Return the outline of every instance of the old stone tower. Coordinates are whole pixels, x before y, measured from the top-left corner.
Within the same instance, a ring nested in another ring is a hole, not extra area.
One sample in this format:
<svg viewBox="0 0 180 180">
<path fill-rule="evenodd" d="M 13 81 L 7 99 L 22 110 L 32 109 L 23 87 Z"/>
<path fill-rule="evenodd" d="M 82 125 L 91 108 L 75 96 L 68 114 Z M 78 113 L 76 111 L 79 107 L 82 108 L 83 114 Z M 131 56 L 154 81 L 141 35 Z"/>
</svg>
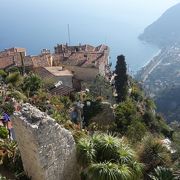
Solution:
<svg viewBox="0 0 180 180">
<path fill-rule="evenodd" d="M 16 137 L 21 155 L 23 163 L 24 169 L 32 180 L 70 180 L 79 179 L 78 173 L 76 157 L 76 147 L 74 139 L 71 133 L 67 130 L 63 128 L 58 124 L 51 118 L 44 113 L 29 104 L 24 104 L 22 108 L 21 112 L 15 112 L 13 119 L 13 123 Z"/>
</svg>

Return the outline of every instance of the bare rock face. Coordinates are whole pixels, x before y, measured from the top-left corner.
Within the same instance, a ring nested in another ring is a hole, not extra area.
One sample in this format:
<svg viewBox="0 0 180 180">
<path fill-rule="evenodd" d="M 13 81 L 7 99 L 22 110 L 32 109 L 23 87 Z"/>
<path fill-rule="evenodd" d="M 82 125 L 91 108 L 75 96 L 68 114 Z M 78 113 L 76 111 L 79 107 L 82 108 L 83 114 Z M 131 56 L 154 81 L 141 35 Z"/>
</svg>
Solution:
<svg viewBox="0 0 180 180">
<path fill-rule="evenodd" d="M 76 157 L 76 145 L 73 137 L 71 133 L 67 130 L 63 128 L 58 124 L 52 118 L 48 116 L 44 113 L 29 104 L 24 104 L 21 111 L 15 113 L 12 119 L 16 137 L 21 155 L 23 163 L 24 169 L 32 180 L 70 180 L 79 179 L 78 167 Z"/>
</svg>

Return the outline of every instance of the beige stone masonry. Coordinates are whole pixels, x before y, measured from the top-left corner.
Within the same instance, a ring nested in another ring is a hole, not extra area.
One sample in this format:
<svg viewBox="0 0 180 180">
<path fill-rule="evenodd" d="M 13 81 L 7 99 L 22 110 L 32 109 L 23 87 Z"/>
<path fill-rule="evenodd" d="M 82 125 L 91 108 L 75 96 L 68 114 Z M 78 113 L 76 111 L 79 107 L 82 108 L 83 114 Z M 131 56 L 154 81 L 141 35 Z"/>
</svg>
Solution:
<svg viewBox="0 0 180 180">
<path fill-rule="evenodd" d="M 48 116 L 44 113 L 29 104 L 24 104 L 21 111 L 14 113 L 13 120 L 13 124 L 15 133 L 22 159 L 24 168 L 28 175 L 33 180 L 79 180 L 78 171 L 78 167 L 76 157 L 76 145 L 73 137 L 71 133 L 67 130 L 63 128 L 58 124 L 52 118 Z"/>
</svg>

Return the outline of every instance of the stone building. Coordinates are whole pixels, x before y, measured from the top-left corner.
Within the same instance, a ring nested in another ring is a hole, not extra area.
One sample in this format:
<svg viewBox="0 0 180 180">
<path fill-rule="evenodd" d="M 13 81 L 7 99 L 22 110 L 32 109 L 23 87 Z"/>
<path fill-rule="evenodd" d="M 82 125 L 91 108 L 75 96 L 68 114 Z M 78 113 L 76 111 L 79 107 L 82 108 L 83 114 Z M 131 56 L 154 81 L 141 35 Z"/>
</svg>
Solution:
<svg viewBox="0 0 180 180">
<path fill-rule="evenodd" d="M 23 48 L 13 48 L 0 52 L 0 69 L 5 69 L 12 66 L 20 67 L 24 67 L 25 71 L 33 70 L 37 73 L 44 79 L 54 80 L 58 81 L 61 80 L 65 86 L 72 87 L 77 90 L 81 90 L 81 82 L 85 80 L 85 82 L 94 80 L 97 75 L 99 74 L 107 78 L 111 77 L 110 76 L 109 59 L 109 47 L 105 45 L 101 45 L 96 47 L 86 44 L 85 45 L 71 46 L 61 44 L 61 45 L 58 44 L 54 49 L 54 53 L 49 52 L 51 50 L 43 49 L 39 55 L 33 56 L 29 56 L 31 55 L 26 56 L 26 50 Z M 58 69 L 62 67 L 67 70 L 61 71 Z M 69 72 L 68 75 L 65 73 Z M 70 73 L 71 70 L 71 75 Z"/>
<path fill-rule="evenodd" d="M 49 51 L 51 50 L 43 49 L 39 55 L 33 56 L 26 56 L 26 49 L 22 48 L 13 48 L 7 49 L 1 52 L 0 53 L 0 68 L 3 69 L 12 66 L 23 67 L 21 66 L 35 68 L 39 67 L 43 67 L 60 66 L 64 65 L 71 66 L 75 66 L 83 68 L 96 68 L 98 69 L 98 73 L 102 75 L 102 76 L 106 76 L 109 70 L 108 68 L 109 64 L 109 47 L 105 45 L 101 45 L 96 47 L 86 44 L 84 45 L 74 46 L 70 46 L 61 44 L 60 46 L 59 44 L 54 48 L 54 52 L 53 54 Z"/>
<path fill-rule="evenodd" d="M 107 73 L 108 68 L 109 64 L 109 47 L 105 45 L 102 45 L 95 47 L 87 44 L 83 45 L 75 46 L 71 46 L 60 44 L 59 46 L 59 44 L 54 48 L 55 50 L 55 54 L 53 54 L 53 61 L 54 65 L 63 65 L 83 67 L 93 68 L 97 68 L 99 72 L 102 76 L 105 76 Z"/>
<path fill-rule="evenodd" d="M 60 66 L 54 66 L 52 67 L 43 67 L 35 68 L 34 70 L 36 73 L 37 74 L 43 79 L 45 80 L 43 81 L 51 81 L 53 83 L 58 83 L 60 80 L 62 83 L 62 85 L 67 86 L 72 88 L 73 86 L 72 81 L 73 83 L 73 73 L 71 71 Z"/>
<path fill-rule="evenodd" d="M 15 48 L 5 49 L 5 50 L 0 52 L 0 69 L 5 69 L 12 66 L 22 66 L 23 62 L 23 58 L 25 57 L 26 53 L 26 49 L 24 48 L 19 48 L 13 47 Z"/>
</svg>

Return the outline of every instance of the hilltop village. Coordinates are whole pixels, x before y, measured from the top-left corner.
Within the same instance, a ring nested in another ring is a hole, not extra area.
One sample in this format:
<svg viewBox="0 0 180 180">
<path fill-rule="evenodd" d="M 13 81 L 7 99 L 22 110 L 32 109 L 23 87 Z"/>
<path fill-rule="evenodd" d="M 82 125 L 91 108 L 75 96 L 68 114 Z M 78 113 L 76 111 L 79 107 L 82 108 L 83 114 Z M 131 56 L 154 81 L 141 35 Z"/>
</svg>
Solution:
<svg viewBox="0 0 180 180">
<path fill-rule="evenodd" d="M 70 93 L 75 90 L 81 90 L 81 82 L 85 82 L 94 80 L 97 75 L 99 74 L 109 80 L 111 74 L 109 64 L 109 47 L 105 45 L 102 45 L 95 47 L 87 44 L 83 45 L 79 44 L 78 46 L 69 46 L 68 44 L 64 45 L 62 44 L 58 44 L 54 48 L 54 52 L 52 53 L 48 49 L 43 49 L 39 55 L 34 56 L 26 55 L 26 48 L 19 48 L 13 47 L 15 48 L 6 49 L 0 52 L 0 69 L 6 70 L 9 68 L 14 67 L 22 68 L 23 73 L 27 72 L 32 71 L 39 75 L 42 79 L 46 81 L 50 81 L 58 84 L 57 88 L 52 90 L 55 94 L 56 93 L 60 95 L 65 95 Z"/>
<path fill-rule="evenodd" d="M 161 115 L 156 113 L 156 107 L 153 101 L 149 97 L 145 95 L 141 87 L 127 72 L 125 55 L 118 55 L 115 69 L 113 74 L 110 69 L 109 58 L 109 49 L 107 45 L 102 45 L 95 47 L 88 45 L 69 46 L 60 44 L 56 46 L 53 53 L 44 48 L 38 56 L 27 56 L 25 48 L 11 48 L 0 52 L 0 147 L 0 179 L 35 180 L 88 180 L 97 179 L 106 180 L 115 179 L 152 180 L 156 176 L 155 172 L 158 170 L 163 171 L 168 171 L 172 177 L 179 176 L 179 147 L 177 141 L 179 138 L 178 129 L 173 129 L 166 123 Z"/>
</svg>

